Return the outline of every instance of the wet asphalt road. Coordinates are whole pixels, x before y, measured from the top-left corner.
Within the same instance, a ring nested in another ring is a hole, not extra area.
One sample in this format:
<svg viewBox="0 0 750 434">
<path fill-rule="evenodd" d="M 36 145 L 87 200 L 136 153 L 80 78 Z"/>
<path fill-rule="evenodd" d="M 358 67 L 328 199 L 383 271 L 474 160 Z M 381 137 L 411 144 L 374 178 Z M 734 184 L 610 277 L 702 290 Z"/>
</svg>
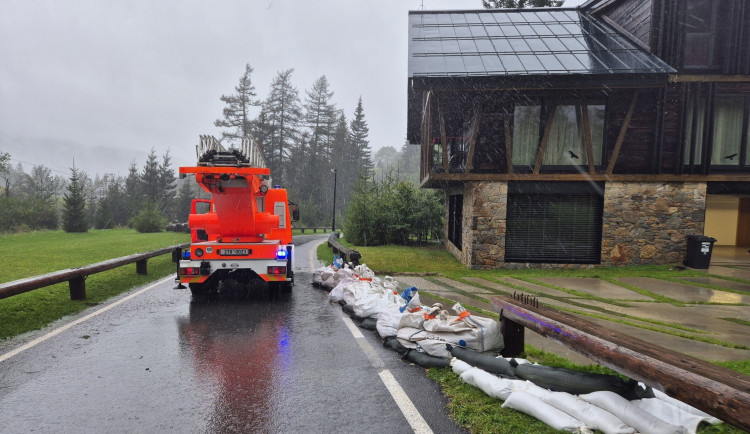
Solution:
<svg viewBox="0 0 750 434">
<path fill-rule="evenodd" d="M 327 293 L 311 285 L 310 255 L 317 243 L 301 244 L 309 239 L 320 240 L 320 236 L 297 237 L 296 285 L 290 296 L 275 296 L 260 292 L 245 299 L 192 300 L 189 290 L 174 290 L 171 278 L 6 360 L 0 363 L 0 433 L 53 432 L 344 432 L 402 433 L 414 431 L 377 373 L 384 368 L 391 372 L 433 432 L 463 432 L 449 420 L 439 386 L 427 378 L 423 369 L 400 360 L 399 355 L 384 348 L 374 333 L 362 329 L 364 338 L 356 339 L 345 323 L 340 308 L 327 302 Z M 3 345 L 0 355 L 50 331 L 49 329 Z"/>
</svg>

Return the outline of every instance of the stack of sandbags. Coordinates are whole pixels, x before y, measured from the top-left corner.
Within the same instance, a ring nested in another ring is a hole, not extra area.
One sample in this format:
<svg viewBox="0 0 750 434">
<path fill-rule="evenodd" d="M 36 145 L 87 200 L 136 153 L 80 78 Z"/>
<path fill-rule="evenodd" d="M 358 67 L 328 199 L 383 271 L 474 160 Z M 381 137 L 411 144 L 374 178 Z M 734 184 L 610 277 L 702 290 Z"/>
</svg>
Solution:
<svg viewBox="0 0 750 434">
<path fill-rule="evenodd" d="M 505 359 L 498 357 L 496 362 L 488 355 L 473 354 L 466 349 L 450 348 L 455 357 L 451 362 L 452 369 L 463 381 L 480 389 L 490 396 L 505 401 L 502 406 L 524 412 L 559 430 L 584 433 L 598 430 L 607 433 L 695 433 L 699 424 L 705 422 L 716 424 L 721 421 L 701 411 L 658 392 L 655 394 L 641 385 L 634 386 L 632 380 L 626 381 L 618 377 L 584 373 L 528 363 L 520 359 Z M 559 390 L 579 390 L 589 392 L 578 395 Z M 473 365 L 481 365 L 499 374 L 494 374 Z M 649 398 L 635 398 L 640 395 L 656 396 Z M 598 387 L 605 390 L 591 390 Z"/>
<path fill-rule="evenodd" d="M 445 344 L 468 348 L 479 352 L 494 351 L 501 351 L 504 346 L 503 339 L 498 322 L 493 319 L 474 316 L 457 302 L 451 309 L 458 315 L 449 315 L 447 311 L 441 310 L 437 313 L 434 309 L 427 313 L 421 313 L 402 315 L 397 334 L 399 341 L 406 347 L 420 350 L 434 357 L 450 358 L 451 355 Z"/>
</svg>

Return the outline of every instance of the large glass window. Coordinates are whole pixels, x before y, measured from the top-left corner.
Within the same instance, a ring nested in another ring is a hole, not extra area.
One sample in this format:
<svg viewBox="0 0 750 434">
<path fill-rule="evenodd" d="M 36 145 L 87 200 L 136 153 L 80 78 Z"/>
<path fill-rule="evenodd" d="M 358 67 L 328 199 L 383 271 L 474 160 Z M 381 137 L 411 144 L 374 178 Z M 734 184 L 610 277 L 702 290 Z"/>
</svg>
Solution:
<svg viewBox="0 0 750 434">
<path fill-rule="evenodd" d="M 686 165 L 700 165 L 702 162 L 702 156 L 704 128 L 706 113 L 706 102 L 703 96 L 693 98 L 687 105 L 686 110 L 684 138 L 685 136 L 683 160 Z"/>
<path fill-rule="evenodd" d="M 540 141 L 540 123 L 541 105 L 516 105 L 514 109 L 512 149 L 512 161 L 514 166 L 534 166 Z"/>
<path fill-rule="evenodd" d="M 715 101 L 714 118 L 714 125 L 711 161 L 712 166 L 740 166 L 743 161 L 747 163 L 747 138 L 748 120 L 745 97 L 728 97 L 718 96 Z"/>
<path fill-rule="evenodd" d="M 512 159 L 514 166 L 534 166 L 536 161 L 543 133 L 540 123 L 547 118 L 550 111 L 555 110 L 544 156 L 541 163 L 548 168 L 563 166 L 571 166 L 588 165 L 588 154 L 584 131 L 583 104 L 561 104 L 556 106 L 549 105 L 516 105 L 514 109 Z M 595 165 L 601 164 L 604 133 L 605 113 L 605 104 L 598 103 L 587 105 L 587 110 Z"/>
<path fill-rule="evenodd" d="M 718 65 L 718 60 L 716 42 L 716 37 L 718 30 L 716 27 L 716 19 L 717 9 L 714 0 L 686 0 L 684 55 L 683 65 L 686 67 L 709 67 Z"/>
</svg>

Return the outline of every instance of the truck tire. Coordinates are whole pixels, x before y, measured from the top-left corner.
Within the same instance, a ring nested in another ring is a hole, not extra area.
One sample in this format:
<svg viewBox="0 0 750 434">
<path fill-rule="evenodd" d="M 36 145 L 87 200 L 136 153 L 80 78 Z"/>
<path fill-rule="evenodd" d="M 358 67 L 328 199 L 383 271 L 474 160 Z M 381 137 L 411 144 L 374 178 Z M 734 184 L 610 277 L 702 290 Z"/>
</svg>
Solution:
<svg viewBox="0 0 750 434">
<path fill-rule="evenodd" d="M 190 283 L 189 285 L 191 292 L 193 296 L 206 296 L 216 294 L 216 285 L 211 282 L 207 281 L 202 283 Z"/>
</svg>

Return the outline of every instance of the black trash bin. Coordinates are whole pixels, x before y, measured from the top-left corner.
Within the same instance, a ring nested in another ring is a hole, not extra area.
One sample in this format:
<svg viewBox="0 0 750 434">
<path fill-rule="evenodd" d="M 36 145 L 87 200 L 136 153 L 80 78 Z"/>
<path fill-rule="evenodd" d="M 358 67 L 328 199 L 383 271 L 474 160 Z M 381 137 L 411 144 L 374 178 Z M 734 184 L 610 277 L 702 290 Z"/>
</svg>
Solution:
<svg viewBox="0 0 750 434">
<path fill-rule="evenodd" d="M 709 268 L 713 245 L 717 240 L 714 238 L 701 235 L 687 235 L 687 256 L 684 262 L 684 264 L 688 267 L 696 269 L 705 269 Z"/>
</svg>

